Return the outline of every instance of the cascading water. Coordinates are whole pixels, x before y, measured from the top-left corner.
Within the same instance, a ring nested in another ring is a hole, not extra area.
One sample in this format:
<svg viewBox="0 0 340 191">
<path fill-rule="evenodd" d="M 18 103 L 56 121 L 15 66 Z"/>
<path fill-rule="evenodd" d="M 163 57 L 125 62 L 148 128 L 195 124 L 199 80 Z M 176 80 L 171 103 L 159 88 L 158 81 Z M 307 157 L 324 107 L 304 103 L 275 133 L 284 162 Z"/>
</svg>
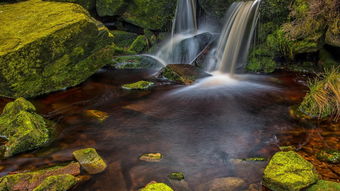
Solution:
<svg viewBox="0 0 340 191">
<path fill-rule="evenodd" d="M 214 61 L 210 61 L 208 70 L 213 71 L 217 71 L 221 73 L 228 73 L 232 76 L 237 68 L 246 64 L 249 51 L 250 43 L 253 36 L 258 18 L 259 13 L 258 12 L 260 0 L 256 0 L 254 1 L 236 2 L 231 5 L 227 12 L 226 19 L 226 23 L 219 39 L 217 47 L 214 52 Z"/>
<path fill-rule="evenodd" d="M 195 0 L 178 0 L 177 2 L 177 6 L 172 28 L 172 37 L 177 34 L 190 33 L 196 33 L 197 31 L 196 9 L 196 4 Z"/>
<path fill-rule="evenodd" d="M 177 5 L 175 16 L 173 21 L 172 32 L 171 38 L 164 44 L 156 54 L 156 58 L 157 57 L 162 60 L 167 64 L 190 63 L 194 60 L 201 49 L 201 43 L 195 38 L 197 34 L 198 26 L 197 28 L 196 9 L 196 0 L 178 0 Z"/>
</svg>

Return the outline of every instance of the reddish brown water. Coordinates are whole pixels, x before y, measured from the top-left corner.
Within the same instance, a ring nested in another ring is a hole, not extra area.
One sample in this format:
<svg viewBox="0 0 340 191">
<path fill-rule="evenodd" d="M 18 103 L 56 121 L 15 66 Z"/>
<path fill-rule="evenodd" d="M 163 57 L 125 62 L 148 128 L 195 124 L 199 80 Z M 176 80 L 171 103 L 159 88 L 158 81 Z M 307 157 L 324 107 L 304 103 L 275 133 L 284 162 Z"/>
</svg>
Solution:
<svg viewBox="0 0 340 191">
<path fill-rule="evenodd" d="M 86 147 L 94 147 L 108 164 L 108 169 L 101 174 L 92 176 L 90 180 L 78 186 L 75 190 L 84 191 L 112 191 L 137 190 L 153 180 L 167 183 L 177 190 L 184 190 L 185 183 L 180 183 L 168 180 L 167 175 L 172 172 L 184 172 L 185 180 L 191 190 L 200 190 L 201 186 L 214 178 L 225 177 L 241 177 L 249 184 L 260 184 L 263 169 L 267 162 L 249 162 L 237 163 L 234 159 L 254 157 L 262 157 L 269 158 L 277 151 L 279 146 L 292 145 L 296 146 L 301 154 L 316 165 L 323 178 L 339 182 L 339 168 L 335 165 L 331 165 L 319 161 L 313 156 L 321 149 L 328 148 L 339 149 L 339 132 L 331 128 L 325 128 L 320 124 L 300 122 L 289 116 L 289 107 L 300 102 L 306 91 L 303 81 L 304 77 L 297 74 L 276 74 L 253 79 L 262 84 L 271 85 L 275 89 L 248 89 L 247 91 L 229 90 L 214 94 L 212 89 L 208 94 L 192 95 L 196 93 L 176 94 L 172 92 L 183 86 L 165 84 L 157 81 L 157 86 L 151 90 L 141 91 L 127 91 L 120 88 L 122 84 L 150 78 L 151 71 L 106 71 L 98 73 L 86 82 L 77 87 L 31 100 L 37 107 L 39 112 L 46 117 L 59 123 L 63 128 L 62 132 L 54 142 L 46 148 L 13 157 L 0 163 L 0 176 L 12 171 L 34 168 L 72 160 L 72 151 Z M 165 158 L 159 163 L 148 163 L 137 159 L 142 153 L 161 152 Z M 99 110 L 108 113 L 110 117 L 101 123 L 84 115 L 85 111 L 92 109 Z M 0 108 L 11 100 L 7 99 L 0 99 Z"/>
</svg>

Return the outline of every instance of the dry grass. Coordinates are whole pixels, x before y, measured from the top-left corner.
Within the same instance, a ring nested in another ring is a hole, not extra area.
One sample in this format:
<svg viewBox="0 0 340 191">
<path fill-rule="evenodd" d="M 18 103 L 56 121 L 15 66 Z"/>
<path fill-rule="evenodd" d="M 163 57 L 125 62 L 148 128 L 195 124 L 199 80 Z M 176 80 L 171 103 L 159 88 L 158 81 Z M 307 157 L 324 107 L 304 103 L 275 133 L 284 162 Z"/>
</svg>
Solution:
<svg viewBox="0 0 340 191">
<path fill-rule="evenodd" d="M 323 74 L 318 77 L 319 78 L 314 80 L 309 83 L 309 91 L 300 106 L 299 109 L 303 112 L 309 115 L 320 118 L 330 117 L 337 122 L 340 118 L 340 67 L 336 67 L 328 70 Z"/>
</svg>

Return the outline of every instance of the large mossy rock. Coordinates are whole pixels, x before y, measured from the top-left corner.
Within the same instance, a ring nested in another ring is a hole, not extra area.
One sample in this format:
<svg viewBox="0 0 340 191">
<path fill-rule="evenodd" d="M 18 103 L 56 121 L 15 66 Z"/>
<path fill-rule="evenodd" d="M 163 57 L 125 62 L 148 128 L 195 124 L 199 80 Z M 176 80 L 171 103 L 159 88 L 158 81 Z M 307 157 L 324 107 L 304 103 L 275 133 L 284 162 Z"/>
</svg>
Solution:
<svg viewBox="0 0 340 191">
<path fill-rule="evenodd" d="M 70 3 L 48 2 L 37 0 L 30 0 L 18 3 L 0 5 L 0 20 L 1 24 L 0 37 L 0 95 L 8 97 L 30 97 L 62 89 L 68 87 L 74 86 L 82 82 L 104 65 L 111 61 L 114 48 L 108 46 L 112 40 L 112 36 L 104 26 L 89 16 L 88 12 L 79 5 Z"/>
<path fill-rule="evenodd" d="M 45 1 L 50 1 L 65 2 L 74 3 L 78 4 L 82 6 L 86 9 L 90 11 L 95 9 L 96 7 L 96 0 L 47 0 Z"/>
<path fill-rule="evenodd" d="M 279 152 L 274 155 L 267 166 L 264 171 L 263 184 L 270 189 L 274 191 L 298 191 L 311 185 L 318 181 L 318 175 L 313 165 L 304 159 L 299 155 L 293 151 L 289 151 L 287 152 Z"/>
<path fill-rule="evenodd" d="M 164 183 L 150 182 L 152 183 L 150 183 L 145 187 L 140 190 L 142 191 L 173 191 L 173 189 Z"/>
<path fill-rule="evenodd" d="M 81 174 L 80 173 L 80 167 L 79 163 L 73 162 L 63 166 L 55 166 L 39 170 L 28 172 L 17 172 L 4 176 L 0 178 L 0 190 L 5 191 L 20 191 L 18 190 L 33 191 L 65 191 L 69 189 L 76 184 L 80 180 L 74 176 Z"/>
<path fill-rule="evenodd" d="M 176 1 L 172 0 L 171 1 L 167 0 L 133 0 L 129 5 L 126 11 L 122 16 L 125 21 L 143 28 L 145 29 L 158 30 L 165 30 L 170 29 L 172 20 L 175 12 L 176 6 Z"/>
<path fill-rule="evenodd" d="M 5 158 L 10 157 L 16 154 L 38 148 L 48 143 L 52 137 L 53 133 L 51 129 L 52 122 L 45 119 L 41 116 L 37 114 L 34 106 L 29 102 L 23 98 L 19 98 L 13 102 L 8 103 L 3 110 L 3 112 L 0 117 L 0 136 L 6 139 L 5 144 L 0 146 L 0 157 Z"/>
<path fill-rule="evenodd" d="M 105 16 L 113 16 L 120 15 L 127 5 L 125 0 L 96 0 L 96 8 L 98 15 L 102 17 Z"/>
</svg>

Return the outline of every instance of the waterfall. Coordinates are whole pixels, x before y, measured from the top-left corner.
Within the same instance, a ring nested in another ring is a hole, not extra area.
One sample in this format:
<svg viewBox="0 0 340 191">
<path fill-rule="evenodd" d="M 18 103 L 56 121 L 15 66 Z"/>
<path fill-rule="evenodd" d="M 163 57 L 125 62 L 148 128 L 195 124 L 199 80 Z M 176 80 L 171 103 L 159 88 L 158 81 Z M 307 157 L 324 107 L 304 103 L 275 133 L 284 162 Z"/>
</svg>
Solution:
<svg viewBox="0 0 340 191">
<path fill-rule="evenodd" d="M 172 33 L 172 37 L 177 34 L 190 33 L 196 33 L 197 31 L 196 9 L 196 4 L 195 0 L 178 0 L 177 2 L 177 6 L 174 21 L 173 19 Z"/>
<path fill-rule="evenodd" d="M 226 17 L 226 22 L 223 29 L 220 37 L 218 43 L 216 50 L 214 51 L 215 61 L 214 66 L 210 68 L 221 73 L 228 73 L 232 75 L 239 66 L 243 66 L 247 63 L 247 59 L 249 51 L 250 44 L 254 33 L 259 14 L 258 10 L 259 8 L 260 0 L 256 0 L 254 1 L 236 2 L 231 5 L 227 12 Z"/>
<path fill-rule="evenodd" d="M 192 62 L 197 56 L 200 51 L 200 41 L 199 43 L 196 37 L 198 28 L 197 26 L 196 11 L 196 0 L 177 0 L 177 6 L 174 20 L 173 21 L 171 37 L 158 51 L 155 56 L 162 60 L 168 64 L 187 64 Z"/>
</svg>

